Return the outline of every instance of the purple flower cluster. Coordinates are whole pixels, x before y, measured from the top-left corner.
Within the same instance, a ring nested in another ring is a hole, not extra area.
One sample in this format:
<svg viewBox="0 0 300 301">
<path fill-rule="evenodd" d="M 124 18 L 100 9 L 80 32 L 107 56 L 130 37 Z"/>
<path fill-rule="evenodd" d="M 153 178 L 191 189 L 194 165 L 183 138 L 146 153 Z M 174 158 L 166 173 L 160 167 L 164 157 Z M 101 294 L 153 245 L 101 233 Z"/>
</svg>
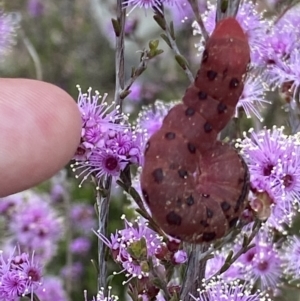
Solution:
<svg viewBox="0 0 300 301">
<path fill-rule="evenodd" d="M 242 93 L 237 104 L 235 112 L 235 117 L 239 116 L 238 112 L 242 107 L 247 117 L 247 118 L 251 118 L 252 115 L 256 116 L 259 120 L 259 121 L 263 121 L 261 114 L 262 109 L 264 104 L 270 104 L 271 102 L 266 99 L 266 91 L 269 89 L 262 75 L 256 76 L 252 74 L 249 74 L 246 79 L 244 83 L 244 88 Z"/>
<path fill-rule="evenodd" d="M 3 12 L 1 8 L 0 9 L 0 59 L 5 55 L 14 43 L 15 41 L 16 31 L 18 24 L 18 22 L 15 15 L 11 14 L 7 14 Z"/>
<path fill-rule="evenodd" d="M 32 294 L 38 289 L 41 284 L 42 278 L 42 269 L 40 265 L 36 262 L 33 255 L 31 257 L 26 253 L 22 253 L 19 255 L 12 254 L 6 258 L 1 251 L 0 256 L 0 299 L 8 301 L 15 301 L 19 297 L 23 296 L 28 295 L 32 298 Z"/>
<path fill-rule="evenodd" d="M 282 266 L 283 260 L 281 255 L 277 249 L 277 246 L 274 242 L 273 235 L 265 225 L 256 236 L 253 241 L 254 246 L 238 258 L 222 276 L 224 280 L 228 281 L 237 280 L 242 280 L 251 285 L 259 285 L 263 290 L 270 289 L 276 289 L 280 284 L 280 278 L 282 275 Z M 247 233 L 245 228 L 240 236 L 237 237 L 233 245 L 227 246 L 220 252 L 216 252 L 214 258 L 210 259 L 207 264 L 206 274 L 206 278 L 210 279 L 212 277 L 220 270 L 224 263 L 229 251 L 232 250 L 236 253 L 241 249 L 241 242 L 243 239 L 243 235 Z"/>
<path fill-rule="evenodd" d="M 272 212 L 268 222 L 272 226 L 282 230 L 282 224 L 290 224 L 292 220 L 294 205 L 299 205 L 300 193 L 300 149 L 295 136 L 288 136 L 283 133 L 284 129 L 273 127 L 273 129 L 264 129 L 257 133 L 250 129 L 250 137 L 245 136 L 244 140 L 240 141 L 237 145 L 241 148 L 241 152 L 249 168 L 252 190 L 257 191 L 264 191 L 269 195 L 272 205 Z"/>
<path fill-rule="evenodd" d="M 78 169 L 82 170 L 79 176 L 84 174 L 83 181 L 92 175 L 101 180 L 103 176 L 109 176 L 118 177 L 121 171 L 130 163 L 137 164 L 141 164 L 142 160 L 141 145 L 142 147 L 142 137 L 138 132 L 134 132 L 126 121 L 127 117 L 118 112 L 118 107 L 114 108 L 114 104 L 109 105 L 105 102 L 107 95 L 105 95 L 100 102 L 101 97 L 97 91 L 93 96 L 90 88 L 87 94 L 83 94 L 79 88 L 78 105 L 81 113 L 82 121 L 82 129 L 81 142 L 74 157 L 76 163 L 72 165 L 74 171 Z"/>
<path fill-rule="evenodd" d="M 63 283 L 61 279 L 57 277 L 53 276 L 45 276 L 44 278 L 43 276 L 43 281 L 42 286 L 39 287 L 36 291 L 36 293 L 40 300 L 45 301 L 67 301 L 68 299 L 65 291 L 63 287 Z"/>
<path fill-rule="evenodd" d="M 91 205 L 83 203 L 74 203 L 71 208 L 70 215 L 71 222 L 72 224 L 72 228 L 77 232 L 81 234 L 86 234 L 90 233 L 92 228 L 94 228 L 96 224 L 95 213 L 94 207 Z"/>
<path fill-rule="evenodd" d="M 291 236 L 287 238 L 287 240 L 283 245 L 280 251 L 280 255 L 282 259 L 283 265 L 282 263 L 283 272 L 289 279 L 298 280 L 300 279 L 300 263 L 299 259 L 300 253 L 300 238 L 297 236 Z"/>
<path fill-rule="evenodd" d="M 203 283 L 203 289 L 199 290 L 199 296 L 190 296 L 196 301 L 209 301 L 213 300 L 220 301 L 226 301 L 230 300 L 239 301 L 257 301 L 270 300 L 265 297 L 261 293 L 257 292 L 254 293 L 250 291 L 253 287 L 247 284 L 243 284 L 238 281 L 233 281 L 229 282 L 225 281 L 221 278 L 214 278 L 207 283 Z"/>
<path fill-rule="evenodd" d="M 262 14 L 258 12 L 256 5 L 249 1 L 250 2 L 243 2 L 240 8 L 236 17 L 237 20 L 240 24 L 249 40 L 250 50 L 251 48 L 251 63 L 256 66 L 260 65 L 261 59 L 259 54 L 260 50 L 260 45 L 259 43 L 266 32 L 267 28 L 267 22 L 263 19 Z M 208 11 L 204 15 L 204 21 L 206 29 L 210 35 L 215 28 L 216 6 L 214 5 L 209 5 Z M 193 23 L 194 30 L 194 34 L 201 34 L 201 31 L 197 22 Z M 203 38 L 201 35 L 201 40 L 199 44 L 196 45 L 202 53 L 203 49 Z"/>
<path fill-rule="evenodd" d="M 27 3 L 27 9 L 29 14 L 33 17 L 37 17 L 43 15 L 45 9 L 44 4 L 42 0 L 28 0 Z"/>
<path fill-rule="evenodd" d="M 35 256 L 42 262 L 45 263 L 51 259 L 56 252 L 58 242 L 62 236 L 63 233 L 62 220 L 50 205 L 50 199 L 45 195 L 39 195 L 31 191 L 27 191 L 1 199 L 1 203 L 6 204 L 5 217 L 9 235 L 7 240 L 5 242 L 5 248 L 10 249 L 17 244 L 22 252 L 35 252 Z"/>
<path fill-rule="evenodd" d="M 139 279 L 149 276 L 149 265 L 148 260 L 152 260 L 152 264 L 155 266 L 159 266 L 159 261 L 155 256 L 159 251 L 161 247 L 162 241 L 158 234 L 148 227 L 147 223 L 143 222 L 138 218 L 134 224 L 126 220 L 124 216 L 121 218 L 125 220 L 125 228 L 117 231 L 115 235 L 111 233 L 111 238 L 110 240 L 100 234 L 95 232 L 98 237 L 110 248 L 116 262 L 120 263 L 124 269 L 119 273 L 126 272 L 125 276 L 128 278 L 127 282 L 136 277 Z"/>
</svg>

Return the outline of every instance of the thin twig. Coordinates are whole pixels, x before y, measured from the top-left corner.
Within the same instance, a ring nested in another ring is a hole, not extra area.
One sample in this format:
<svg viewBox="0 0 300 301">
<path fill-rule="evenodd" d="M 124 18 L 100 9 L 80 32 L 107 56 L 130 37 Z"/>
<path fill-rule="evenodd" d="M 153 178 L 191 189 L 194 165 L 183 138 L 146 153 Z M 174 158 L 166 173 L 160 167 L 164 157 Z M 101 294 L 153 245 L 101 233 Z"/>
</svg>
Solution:
<svg viewBox="0 0 300 301">
<path fill-rule="evenodd" d="M 122 111 L 122 100 L 120 96 L 121 92 L 124 88 L 125 81 L 125 77 L 124 54 L 124 42 L 125 30 L 124 32 L 126 16 L 126 11 L 122 6 L 122 0 L 117 0 L 117 20 L 119 24 L 119 27 L 120 31 L 119 31 L 117 36 L 116 37 L 116 41 L 115 64 L 115 70 L 116 74 L 115 87 L 115 96 L 114 98 L 115 104 L 120 106 L 120 111 Z"/>
<path fill-rule="evenodd" d="M 170 42 L 171 48 L 175 53 L 177 55 L 182 56 L 182 54 L 180 52 L 175 39 L 172 38 L 169 26 L 167 25 L 166 24 L 166 28 L 165 32 Z M 194 81 L 194 77 L 191 71 L 187 65 L 185 65 L 185 67 L 184 71 L 186 74 L 190 82 L 193 83 Z"/>
<path fill-rule="evenodd" d="M 126 14 L 126 10 L 122 6 L 122 0 L 117 0 L 117 20 L 119 27 L 119 31 L 116 35 L 116 44 L 115 67 L 116 74 L 115 87 L 115 91 L 114 102 L 116 106 L 119 106 L 119 111 L 122 112 L 122 100 L 120 96 L 120 92 L 124 89 L 125 76 L 124 71 L 124 31 Z M 108 176 L 104 181 L 104 195 L 101 195 L 100 191 L 97 191 L 97 198 L 96 196 L 98 211 L 99 227 L 98 232 L 104 236 L 107 236 L 107 230 L 109 207 L 110 202 L 111 190 L 112 177 Z M 100 238 L 98 240 L 98 263 L 99 267 L 98 282 L 98 291 L 102 288 L 106 288 L 107 270 L 107 266 L 105 260 L 106 246 Z"/>
<path fill-rule="evenodd" d="M 219 271 L 214 274 L 211 278 L 214 278 L 219 275 L 222 274 L 229 269 L 229 268 L 241 255 L 245 253 L 256 245 L 250 243 L 252 242 L 252 241 L 260 229 L 261 225 L 261 221 L 257 220 L 254 225 L 251 235 L 249 236 L 247 240 L 247 244 L 241 247 L 241 248 L 229 261 L 224 263 L 224 264 L 220 269 Z"/>
<path fill-rule="evenodd" d="M 36 75 L 36 79 L 41 80 L 43 79 L 41 63 L 39 57 L 39 56 L 35 48 L 31 42 L 25 34 L 23 30 L 20 29 L 20 36 L 22 39 L 23 43 L 32 59 L 35 69 Z"/>
<path fill-rule="evenodd" d="M 177 57 L 181 58 L 186 61 L 182 54 L 181 53 L 177 45 L 174 30 L 172 23 L 169 24 L 172 26 L 172 31 L 166 20 L 164 12 L 163 5 L 161 5 L 161 9 L 159 10 L 155 10 L 154 20 L 155 18 L 155 20 L 158 24 L 164 31 L 166 36 L 162 35 L 161 34 L 162 37 L 168 45 L 173 51 L 176 55 Z M 194 81 L 194 78 L 192 73 L 187 64 L 184 61 L 184 65 L 180 64 L 187 76 L 191 83 L 195 82 Z"/>
<path fill-rule="evenodd" d="M 108 217 L 110 198 L 110 191 L 112 178 L 108 177 L 105 181 L 106 187 L 106 195 L 103 197 L 99 191 L 97 191 L 96 199 L 98 211 L 98 215 L 99 227 L 98 232 L 107 237 L 107 231 Z M 98 238 L 98 290 L 106 287 L 107 271 L 107 264 L 105 260 L 106 246 L 102 240 Z"/>
<path fill-rule="evenodd" d="M 128 92 L 135 81 L 142 73 L 146 70 L 148 61 L 149 60 L 148 55 L 148 53 L 145 49 L 142 54 L 140 62 L 138 66 L 134 71 L 131 77 L 126 83 L 124 88 L 120 94 L 121 98 L 122 99 L 123 99 L 127 96 L 127 92 Z"/>
<path fill-rule="evenodd" d="M 189 259 L 187 267 L 186 272 L 185 278 L 184 278 L 180 294 L 180 300 L 186 301 L 190 300 L 190 294 L 195 295 L 198 288 L 201 286 L 202 280 L 205 276 L 205 272 L 206 264 L 208 257 L 203 255 L 201 260 L 199 260 L 199 256 L 203 254 L 207 254 L 208 248 L 207 244 L 187 244 L 187 253 L 189 250 Z"/>
<path fill-rule="evenodd" d="M 208 33 L 206 29 L 203 21 L 199 10 L 198 1 L 196 0 L 188 0 L 189 3 L 194 13 L 195 17 L 200 29 L 201 29 L 202 35 L 206 43 L 209 37 Z"/>
</svg>

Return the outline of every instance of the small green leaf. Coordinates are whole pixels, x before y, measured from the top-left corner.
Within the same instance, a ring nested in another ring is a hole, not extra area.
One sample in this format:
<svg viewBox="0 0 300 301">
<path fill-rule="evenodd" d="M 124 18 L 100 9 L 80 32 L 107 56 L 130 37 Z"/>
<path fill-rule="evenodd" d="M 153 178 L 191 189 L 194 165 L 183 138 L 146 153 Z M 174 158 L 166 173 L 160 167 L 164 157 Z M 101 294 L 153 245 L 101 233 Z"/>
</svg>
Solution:
<svg viewBox="0 0 300 301">
<path fill-rule="evenodd" d="M 147 262 L 148 261 L 143 261 L 140 263 L 141 269 L 144 273 L 148 273 L 150 270 L 149 266 Z"/>
<path fill-rule="evenodd" d="M 166 30 L 166 22 L 164 18 L 162 16 L 155 14 L 153 17 L 154 19 L 160 27 L 164 30 Z"/>
<path fill-rule="evenodd" d="M 174 24 L 172 20 L 170 23 L 170 32 L 171 38 L 175 41 L 176 38 L 175 37 Z"/>
<path fill-rule="evenodd" d="M 116 37 L 119 37 L 121 32 L 121 26 L 118 20 L 113 18 L 111 19 L 114 30 Z"/>
<path fill-rule="evenodd" d="M 121 92 L 120 95 L 120 99 L 125 99 L 131 92 L 131 90 L 125 90 Z"/>
<path fill-rule="evenodd" d="M 141 238 L 140 240 L 132 242 L 128 248 L 129 249 L 127 249 L 130 255 L 135 259 L 140 261 L 142 260 L 146 260 L 147 256 L 147 247 L 145 238 Z"/>
<path fill-rule="evenodd" d="M 186 70 L 188 64 L 187 63 L 186 59 L 181 55 L 175 55 L 175 58 L 177 62 L 183 70 Z"/>
<path fill-rule="evenodd" d="M 151 51 L 156 50 L 159 44 L 159 40 L 150 40 L 149 43 L 149 47 Z"/>
<path fill-rule="evenodd" d="M 170 41 L 166 34 L 162 34 L 160 35 L 162 38 L 171 49 L 172 47 Z"/>
<path fill-rule="evenodd" d="M 222 0 L 221 3 L 221 12 L 224 13 L 227 11 L 228 7 L 228 0 Z"/>
</svg>

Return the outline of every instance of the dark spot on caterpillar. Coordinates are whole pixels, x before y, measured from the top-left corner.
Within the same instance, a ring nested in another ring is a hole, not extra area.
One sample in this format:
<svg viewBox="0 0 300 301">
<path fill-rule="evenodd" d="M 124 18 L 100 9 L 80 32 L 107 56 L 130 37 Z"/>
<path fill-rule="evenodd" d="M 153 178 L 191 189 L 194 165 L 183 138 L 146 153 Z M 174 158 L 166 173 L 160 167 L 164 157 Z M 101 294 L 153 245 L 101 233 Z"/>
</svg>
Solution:
<svg viewBox="0 0 300 301">
<path fill-rule="evenodd" d="M 164 178 L 163 171 L 161 168 L 159 168 L 155 169 L 152 173 L 153 178 L 154 176 L 154 181 L 159 184 L 160 183 L 162 182 Z"/>
<path fill-rule="evenodd" d="M 207 71 L 207 75 L 208 79 L 212 81 L 213 80 L 216 78 L 217 74 L 218 73 L 212 70 L 208 70 L 210 71 Z"/>
<path fill-rule="evenodd" d="M 186 204 L 189 206 L 193 205 L 194 203 L 194 199 L 192 195 L 190 195 L 186 200 Z"/>
<path fill-rule="evenodd" d="M 221 101 L 218 105 L 217 109 L 218 111 L 218 113 L 223 113 L 227 110 L 227 106 L 223 103 Z"/>
<path fill-rule="evenodd" d="M 240 184 L 244 182 L 244 178 L 239 178 L 238 180 L 238 184 Z"/>
<path fill-rule="evenodd" d="M 208 221 L 202 220 L 201 219 L 200 223 L 203 227 L 207 227 L 210 225 L 206 222 Z"/>
<path fill-rule="evenodd" d="M 169 225 L 173 225 L 180 226 L 181 224 L 182 218 L 178 214 L 173 211 L 172 211 L 168 213 L 166 217 L 166 220 Z"/>
<path fill-rule="evenodd" d="M 185 115 L 188 116 L 193 116 L 195 114 L 195 110 L 192 108 L 187 108 L 185 112 Z"/>
<path fill-rule="evenodd" d="M 199 100 L 205 100 L 207 97 L 207 93 L 206 93 L 202 91 L 200 91 L 199 93 L 198 91 L 198 96 Z"/>
<path fill-rule="evenodd" d="M 212 125 L 208 122 L 207 121 L 204 125 L 204 131 L 207 133 L 211 132 L 212 129 Z"/>
<path fill-rule="evenodd" d="M 229 84 L 229 87 L 232 88 L 236 88 L 239 84 L 239 80 L 235 78 L 232 78 Z"/>
<path fill-rule="evenodd" d="M 168 132 L 165 134 L 165 138 L 168 140 L 172 140 L 175 139 L 176 135 L 174 132 Z"/>
<path fill-rule="evenodd" d="M 183 169 L 179 169 L 178 171 L 178 175 L 182 178 L 184 179 L 188 176 L 188 172 L 187 171 Z"/>
<path fill-rule="evenodd" d="M 190 152 L 190 153 L 194 154 L 196 152 L 196 148 L 192 143 L 188 143 L 188 149 Z"/>
<path fill-rule="evenodd" d="M 206 49 L 203 51 L 202 62 L 203 63 L 205 63 L 207 61 L 208 57 L 208 51 Z"/>
<path fill-rule="evenodd" d="M 208 242 L 213 240 L 216 236 L 216 233 L 214 232 L 204 232 L 203 235 L 203 241 L 204 241 Z"/>
<path fill-rule="evenodd" d="M 211 209 L 207 208 L 206 209 L 207 218 L 212 218 L 213 216 L 213 211 Z"/>
<path fill-rule="evenodd" d="M 210 195 L 208 194 L 202 194 L 203 197 L 208 198 L 209 198 Z"/>
<path fill-rule="evenodd" d="M 224 212 L 228 211 L 231 207 L 231 206 L 228 202 L 224 201 L 221 203 L 221 207 Z"/>
<path fill-rule="evenodd" d="M 145 149 L 145 155 L 147 151 L 148 151 L 150 147 L 150 143 L 149 140 L 146 144 Z"/>
<path fill-rule="evenodd" d="M 236 217 L 232 219 L 229 223 L 229 227 L 231 228 L 236 225 L 237 221 L 238 221 L 238 217 Z"/>
<path fill-rule="evenodd" d="M 149 197 L 147 192 L 145 191 L 147 190 L 142 189 L 142 193 L 145 200 L 148 205 L 149 203 Z"/>
</svg>

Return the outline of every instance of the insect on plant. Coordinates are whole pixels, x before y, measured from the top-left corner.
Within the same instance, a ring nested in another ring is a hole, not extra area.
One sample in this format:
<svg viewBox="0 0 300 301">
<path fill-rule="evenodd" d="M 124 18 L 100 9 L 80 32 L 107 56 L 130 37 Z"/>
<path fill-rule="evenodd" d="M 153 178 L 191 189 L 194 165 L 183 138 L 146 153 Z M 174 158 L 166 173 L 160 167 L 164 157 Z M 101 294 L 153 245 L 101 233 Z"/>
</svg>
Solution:
<svg viewBox="0 0 300 301">
<path fill-rule="evenodd" d="M 250 50 L 247 38 L 239 24 L 226 7 L 226 3 L 220 6 L 219 22 L 206 43 L 202 58 L 202 62 L 193 84 L 186 90 L 181 103 L 172 108 L 164 119 L 161 129 L 152 136 L 147 143 L 145 153 L 145 162 L 141 178 L 141 185 L 144 198 L 152 213 L 153 217 L 166 233 L 187 242 L 210 242 L 224 236 L 237 222 L 246 205 L 245 201 L 249 188 L 249 173 L 245 162 L 233 147 L 217 140 L 218 133 L 227 125 L 233 114 L 239 98 L 243 90 L 243 82 L 250 59 Z"/>
</svg>

